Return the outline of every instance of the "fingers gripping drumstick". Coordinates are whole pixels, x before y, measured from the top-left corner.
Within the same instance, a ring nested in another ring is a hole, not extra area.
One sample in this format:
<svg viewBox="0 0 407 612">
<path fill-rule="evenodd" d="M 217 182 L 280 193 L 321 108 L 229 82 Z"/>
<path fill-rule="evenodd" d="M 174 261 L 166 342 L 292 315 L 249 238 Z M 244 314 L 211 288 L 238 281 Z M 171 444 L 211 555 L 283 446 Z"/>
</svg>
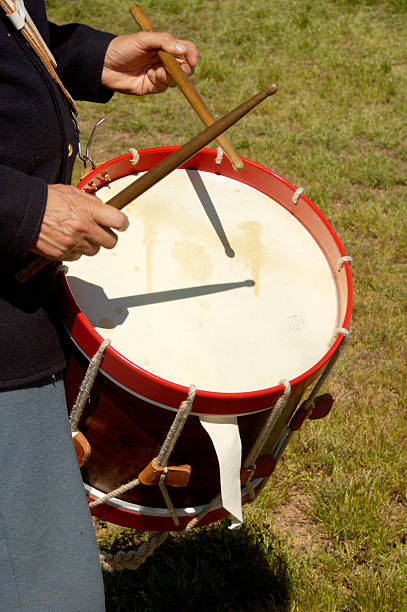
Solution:
<svg viewBox="0 0 407 612">
<path fill-rule="evenodd" d="M 165 51 L 161 50 L 157 52 L 160 59 L 177 85 L 202 121 L 207 127 L 214 123 L 215 119 L 204 101 L 198 92 L 187 78 L 174 56 Z M 239 159 L 225 135 L 221 134 L 216 139 L 218 144 L 223 150 L 230 160 L 234 169 L 238 171 L 242 170 L 244 166 L 243 162 Z M 142 10 L 140 6 L 133 3 L 130 7 L 130 12 L 139 25 L 143 30 L 153 32 L 154 30 L 148 18 Z"/>
<path fill-rule="evenodd" d="M 105 203 L 120 210 L 139 196 L 187 161 L 218 136 L 239 120 L 267 97 L 277 92 L 278 84 L 273 83 L 267 85 L 264 89 L 219 119 L 156 165 L 134 182 Z M 46 257 L 37 257 L 27 266 L 18 272 L 15 277 L 19 282 L 24 282 L 51 262 Z"/>
</svg>

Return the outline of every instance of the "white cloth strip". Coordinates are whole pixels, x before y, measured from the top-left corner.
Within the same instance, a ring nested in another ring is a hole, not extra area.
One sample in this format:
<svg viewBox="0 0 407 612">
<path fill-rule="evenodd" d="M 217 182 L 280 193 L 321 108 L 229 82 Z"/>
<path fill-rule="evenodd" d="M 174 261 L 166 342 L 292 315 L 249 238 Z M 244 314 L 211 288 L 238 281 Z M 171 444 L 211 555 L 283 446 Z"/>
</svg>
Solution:
<svg viewBox="0 0 407 612">
<path fill-rule="evenodd" d="M 241 484 L 240 479 L 241 459 L 242 449 L 237 417 L 201 416 L 200 421 L 203 427 L 206 431 L 211 439 L 218 459 L 220 476 L 222 503 L 223 507 L 241 524 L 243 520 L 242 515 Z"/>
</svg>

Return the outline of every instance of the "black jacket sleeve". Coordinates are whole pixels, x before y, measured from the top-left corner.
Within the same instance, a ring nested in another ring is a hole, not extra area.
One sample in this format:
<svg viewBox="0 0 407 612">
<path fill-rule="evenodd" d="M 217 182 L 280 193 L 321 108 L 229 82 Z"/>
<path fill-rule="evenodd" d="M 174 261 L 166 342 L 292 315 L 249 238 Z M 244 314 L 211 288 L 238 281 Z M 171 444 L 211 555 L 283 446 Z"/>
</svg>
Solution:
<svg viewBox="0 0 407 612">
<path fill-rule="evenodd" d="M 17 269 L 32 245 L 37 235 L 44 212 L 47 195 L 47 184 L 43 179 L 28 175 L 12 168 L 0 165 L 0 183 L 2 187 L 0 226 L 0 264 L 2 268 Z"/>
<path fill-rule="evenodd" d="M 73 161 L 73 155 L 68 161 L 67 152 L 70 142 L 76 153 L 76 137 L 71 119 L 67 112 L 59 90 L 34 52 L 2 16 L 0 24 L 0 183 L 2 187 L 0 195 L 0 262 L 3 269 L 14 270 L 28 253 L 37 234 L 43 217 L 47 195 L 47 184 L 59 182 L 70 183 L 70 171 Z M 38 27 L 56 58 L 61 79 L 74 98 L 100 102 L 107 102 L 114 93 L 101 86 L 100 80 L 104 57 L 108 45 L 114 36 L 79 24 L 59 26 L 46 22 L 45 13 L 35 15 Z"/>
<path fill-rule="evenodd" d="M 72 24 L 61 26 L 49 23 L 50 40 L 51 50 L 57 62 L 57 71 L 62 81 L 74 99 L 98 102 L 107 102 L 114 93 L 101 85 L 101 75 L 105 53 L 110 41 L 114 38 L 113 34 L 97 31 L 87 26 L 79 24 Z"/>
<path fill-rule="evenodd" d="M 0 342 L 3 349 L 0 354 L 0 389 L 17 387 L 41 380 L 50 374 L 59 372 L 64 368 L 65 362 L 54 320 L 57 316 L 53 302 L 53 284 L 54 266 L 48 266 L 26 283 L 20 284 L 15 281 L 14 274 L 32 255 L 29 251 L 38 233 L 44 213 L 49 183 L 70 183 L 73 163 L 77 148 L 77 136 L 74 124 L 59 89 L 38 57 L 19 32 L 15 30 L 0 8 L 0 286 Z M 74 98 L 105 103 L 113 93 L 101 87 L 100 78 L 106 49 L 113 36 L 78 25 L 58 27 L 48 23 L 43 0 L 25 0 L 26 8 L 47 44 L 55 55 L 62 80 Z"/>
</svg>

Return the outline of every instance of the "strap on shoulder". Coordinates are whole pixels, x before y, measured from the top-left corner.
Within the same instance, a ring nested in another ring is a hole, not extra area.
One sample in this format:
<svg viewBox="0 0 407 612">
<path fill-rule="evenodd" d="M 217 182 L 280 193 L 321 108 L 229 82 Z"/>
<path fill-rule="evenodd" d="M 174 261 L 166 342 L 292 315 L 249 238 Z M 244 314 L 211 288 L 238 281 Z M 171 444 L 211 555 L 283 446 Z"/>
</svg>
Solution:
<svg viewBox="0 0 407 612">
<path fill-rule="evenodd" d="M 5 12 L 6 16 L 17 30 L 21 32 L 35 52 L 39 57 L 53 79 L 59 86 L 71 110 L 77 115 L 78 110 L 71 96 L 63 84 L 55 70 L 57 64 L 55 59 L 28 13 L 24 4 L 24 0 L 0 0 L 0 5 Z"/>
</svg>

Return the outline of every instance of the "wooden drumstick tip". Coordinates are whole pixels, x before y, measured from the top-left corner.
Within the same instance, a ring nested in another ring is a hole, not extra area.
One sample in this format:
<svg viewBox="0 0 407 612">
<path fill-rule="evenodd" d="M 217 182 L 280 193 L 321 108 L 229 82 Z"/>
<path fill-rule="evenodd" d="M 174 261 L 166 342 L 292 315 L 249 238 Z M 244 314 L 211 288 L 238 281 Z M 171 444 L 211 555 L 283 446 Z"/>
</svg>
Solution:
<svg viewBox="0 0 407 612">
<path fill-rule="evenodd" d="M 267 96 L 275 94 L 278 90 L 278 84 L 276 83 L 269 83 L 265 86 L 264 91 L 265 95 Z M 238 159 L 231 162 L 233 167 L 235 171 L 242 171 L 244 167 L 244 163 L 239 159 Z"/>
<path fill-rule="evenodd" d="M 244 166 L 244 163 L 238 157 L 235 161 L 231 161 L 233 169 L 238 172 L 243 170 Z"/>
<path fill-rule="evenodd" d="M 268 83 L 264 89 L 264 91 L 266 94 L 267 95 L 271 95 L 275 94 L 278 90 L 278 84 L 276 83 Z"/>
</svg>

